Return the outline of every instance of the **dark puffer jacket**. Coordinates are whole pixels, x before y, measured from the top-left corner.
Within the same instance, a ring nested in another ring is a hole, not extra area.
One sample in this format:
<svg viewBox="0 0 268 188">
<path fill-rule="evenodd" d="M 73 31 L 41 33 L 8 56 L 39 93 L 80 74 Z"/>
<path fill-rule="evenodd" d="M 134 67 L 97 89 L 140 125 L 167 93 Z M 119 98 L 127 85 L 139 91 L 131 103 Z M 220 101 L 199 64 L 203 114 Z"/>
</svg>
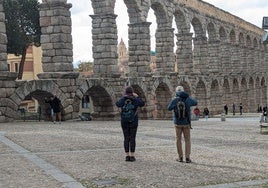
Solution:
<svg viewBox="0 0 268 188">
<path fill-rule="evenodd" d="M 135 97 L 132 95 L 126 95 L 122 97 L 116 102 L 116 106 L 118 107 L 121 107 L 121 109 L 124 105 L 125 104 L 125 100 L 129 99 L 130 97 L 133 101 L 133 105 L 135 106 L 135 112 L 139 106 L 140 107 L 141 107 L 145 105 L 145 102 L 139 97 Z M 135 117 L 133 122 L 131 124 L 130 122 L 131 126 L 135 126 L 136 128 L 138 125 L 138 112 Z M 121 120 L 121 125 L 124 126 L 130 125 L 128 124 L 130 123 L 123 123 Z"/>
<path fill-rule="evenodd" d="M 197 105 L 197 101 L 189 96 L 186 92 L 180 91 L 176 93 L 176 97 L 173 99 L 171 101 L 168 106 L 168 110 L 170 111 L 173 110 L 173 120 L 174 124 L 179 125 L 186 125 L 190 124 L 191 120 L 191 106 L 195 106 Z M 185 101 L 186 108 L 188 116 L 186 118 L 182 119 L 178 119 L 175 114 L 175 111 L 177 107 L 177 102 L 181 99 Z"/>
</svg>

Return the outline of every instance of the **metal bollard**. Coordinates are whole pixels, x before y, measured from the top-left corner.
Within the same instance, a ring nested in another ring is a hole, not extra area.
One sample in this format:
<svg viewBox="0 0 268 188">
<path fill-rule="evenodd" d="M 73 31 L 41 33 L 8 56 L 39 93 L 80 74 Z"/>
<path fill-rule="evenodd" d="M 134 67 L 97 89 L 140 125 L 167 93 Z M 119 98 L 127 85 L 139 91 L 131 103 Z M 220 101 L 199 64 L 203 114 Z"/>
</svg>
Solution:
<svg viewBox="0 0 268 188">
<path fill-rule="evenodd" d="M 221 121 L 225 121 L 226 120 L 225 115 L 223 112 L 221 115 Z"/>
</svg>

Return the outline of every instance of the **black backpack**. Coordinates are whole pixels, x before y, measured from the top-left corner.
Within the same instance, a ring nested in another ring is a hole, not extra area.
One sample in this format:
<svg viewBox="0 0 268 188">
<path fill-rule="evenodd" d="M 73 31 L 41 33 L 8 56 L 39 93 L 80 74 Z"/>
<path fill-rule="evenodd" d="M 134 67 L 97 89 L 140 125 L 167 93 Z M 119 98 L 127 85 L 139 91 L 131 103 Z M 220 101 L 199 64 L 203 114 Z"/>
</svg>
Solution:
<svg viewBox="0 0 268 188">
<path fill-rule="evenodd" d="M 121 117 L 122 122 L 129 123 L 133 122 L 136 115 L 136 112 L 135 107 L 133 103 L 133 100 L 129 98 L 128 97 L 125 101 L 125 103 L 123 107 L 122 106 Z"/>
<path fill-rule="evenodd" d="M 176 105 L 177 108 L 175 108 L 175 114 L 177 118 L 181 120 L 187 118 L 188 116 L 186 107 L 185 100 L 181 99 L 179 99 Z"/>
</svg>

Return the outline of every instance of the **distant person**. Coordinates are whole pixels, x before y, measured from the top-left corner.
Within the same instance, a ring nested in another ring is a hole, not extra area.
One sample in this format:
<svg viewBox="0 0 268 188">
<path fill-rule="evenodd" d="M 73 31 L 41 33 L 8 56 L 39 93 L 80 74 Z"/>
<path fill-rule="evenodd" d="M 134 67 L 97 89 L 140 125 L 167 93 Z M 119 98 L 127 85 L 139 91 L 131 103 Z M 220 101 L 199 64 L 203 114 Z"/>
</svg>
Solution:
<svg viewBox="0 0 268 188">
<path fill-rule="evenodd" d="M 209 111 L 207 107 L 205 107 L 203 113 L 207 122 L 209 115 Z"/>
<path fill-rule="evenodd" d="M 200 111 L 198 107 L 197 106 L 194 110 L 195 120 L 199 120 L 200 112 Z"/>
<path fill-rule="evenodd" d="M 61 124 L 61 100 L 55 96 L 51 96 L 50 99 L 45 98 L 45 102 L 50 104 L 51 110 L 52 110 L 51 112 L 53 120 L 54 125 L 58 119 L 59 124 Z"/>
<path fill-rule="evenodd" d="M 241 102 L 239 106 L 240 115 L 242 115 L 243 107 Z"/>
<path fill-rule="evenodd" d="M 228 115 L 228 106 L 227 103 L 224 107 L 225 114 Z"/>
<path fill-rule="evenodd" d="M 263 106 L 263 112 L 264 120 L 266 123 L 267 119 L 267 104 L 264 108 Z"/>
<path fill-rule="evenodd" d="M 259 112 L 263 112 L 262 106 L 259 107 Z"/>
<path fill-rule="evenodd" d="M 116 106 L 121 108 L 121 125 L 124 137 L 124 145 L 125 155 L 126 153 L 125 161 L 129 161 L 131 162 L 136 161 L 135 155 L 136 141 L 136 135 L 138 127 L 138 117 L 137 108 L 145 105 L 145 103 L 135 92 L 134 94 L 133 87 L 129 86 L 127 87 L 126 87 L 124 96 L 123 96 L 116 102 Z"/>
<path fill-rule="evenodd" d="M 233 103 L 232 107 L 233 115 L 235 115 L 235 104 Z"/>
<path fill-rule="evenodd" d="M 182 138 L 182 134 L 183 134 L 185 142 L 185 153 L 186 163 L 191 163 L 190 155 L 191 151 L 191 142 L 190 138 L 191 122 L 191 111 L 190 107 L 192 106 L 196 106 L 197 105 L 197 101 L 189 96 L 185 91 L 184 93 L 184 88 L 181 86 L 177 86 L 176 91 L 176 97 L 169 102 L 168 109 L 169 111 L 173 110 L 173 122 L 175 126 L 176 136 L 176 142 L 178 157 L 180 158 L 176 159 L 179 162 L 183 162 L 183 156 L 182 141 L 181 143 Z"/>
</svg>

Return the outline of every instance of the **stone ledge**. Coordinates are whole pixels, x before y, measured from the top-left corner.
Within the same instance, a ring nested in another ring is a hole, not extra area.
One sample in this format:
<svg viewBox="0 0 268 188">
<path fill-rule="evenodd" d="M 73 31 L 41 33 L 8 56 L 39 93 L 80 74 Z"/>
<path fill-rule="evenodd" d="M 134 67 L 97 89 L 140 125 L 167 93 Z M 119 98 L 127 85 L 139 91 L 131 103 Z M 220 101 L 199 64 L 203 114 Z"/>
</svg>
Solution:
<svg viewBox="0 0 268 188">
<path fill-rule="evenodd" d="M 1 72 L 0 75 L 0 80 L 7 81 L 9 81 L 13 80 L 13 81 L 17 79 L 18 73 L 14 72 L 10 72 L 6 71 L 7 72 Z"/>
<path fill-rule="evenodd" d="M 80 73 L 74 72 L 44 72 L 46 73 L 41 73 L 37 75 L 39 79 L 74 79 L 78 78 L 79 74 Z"/>
</svg>

